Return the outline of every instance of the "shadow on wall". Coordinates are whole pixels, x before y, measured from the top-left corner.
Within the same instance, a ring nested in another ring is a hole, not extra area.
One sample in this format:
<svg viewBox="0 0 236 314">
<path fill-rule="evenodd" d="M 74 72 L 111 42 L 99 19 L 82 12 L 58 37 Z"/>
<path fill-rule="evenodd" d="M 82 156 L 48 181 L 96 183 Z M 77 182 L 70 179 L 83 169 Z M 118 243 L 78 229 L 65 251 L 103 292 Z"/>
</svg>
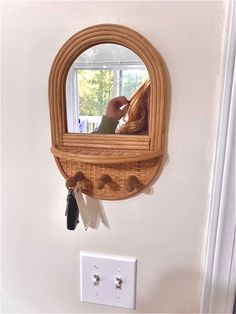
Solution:
<svg viewBox="0 0 236 314">
<path fill-rule="evenodd" d="M 139 313 L 200 313 L 200 286 L 199 286 L 201 275 L 198 273 L 189 270 L 183 269 L 179 269 L 174 272 L 164 275 L 161 281 L 156 280 L 156 285 L 150 288 L 150 292 L 145 294 L 149 296 L 146 299 L 138 298 L 137 309 Z M 138 286 L 142 284 L 138 282 Z M 151 304 L 152 309 L 149 310 Z"/>
<path fill-rule="evenodd" d="M 85 194 L 87 209 L 89 214 L 90 220 L 89 227 L 93 229 L 98 229 L 101 221 L 105 226 L 105 227 L 110 228 L 110 226 L 107 218 L 105 213 L 103 205 L 101 201 L 97 199 L 95 199 L 86 195 Z"/>
</svg>

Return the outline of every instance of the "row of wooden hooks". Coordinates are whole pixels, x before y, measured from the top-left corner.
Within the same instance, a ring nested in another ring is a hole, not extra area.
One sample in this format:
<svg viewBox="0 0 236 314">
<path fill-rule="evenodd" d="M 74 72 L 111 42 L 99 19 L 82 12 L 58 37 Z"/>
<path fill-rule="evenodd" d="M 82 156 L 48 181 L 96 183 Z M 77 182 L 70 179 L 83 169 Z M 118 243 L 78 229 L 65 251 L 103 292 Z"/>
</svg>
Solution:
<svg viewBox="0 0 236 314">
<path fill-rule="evenodd" d="M 86 190 L 87 188 L 87 180 L 83 172 L 77 172 L 75 175 L 67 179 L 66 183 L 66 187 L 70 190 L 70 189 L 74 189 L 78 182 L 80 182 L 80 183 L 82 190 Z M 99 189 L 99 190 L 103 189 L 106 185 L 114 186 L 114 182 L 111 177 L 107 174 L 102 174 L 100 178 L 96 179 L 95 180 L 93 186 L 95 189 Z M 142 183 L 138 180 L 136 176 L 132 175 L 130 175 L 125 181 L 125 188 L 128 192 L 132 192 L 136 189 L 140 189 L 142 187 Z"/>
</svg>

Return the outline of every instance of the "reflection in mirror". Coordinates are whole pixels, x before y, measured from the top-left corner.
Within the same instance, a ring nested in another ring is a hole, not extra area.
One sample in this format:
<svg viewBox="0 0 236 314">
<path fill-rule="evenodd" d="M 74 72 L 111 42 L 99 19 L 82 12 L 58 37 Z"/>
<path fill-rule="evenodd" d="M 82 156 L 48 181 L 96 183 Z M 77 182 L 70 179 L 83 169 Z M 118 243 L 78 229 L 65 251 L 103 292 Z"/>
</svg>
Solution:
<svg viewBox="0 0 236 314">
<path fill-rule="evenodd" d="M 67 132 L 72 133 L 101 133 L 142 134 L 148 134 L 148 119 L 150 92 L 148 72 L 143 62 L 134 52 L 127 48 L 116 44 L 101 44 L 92 47 L 81 54 L 73 63 L 68 73 L 66 83 Z M 141 108 L 137 112 L 137 105 Z M 138 120 L 138 124 L 133 120 Z M 142 125 L 139 123 L 142 119 Z"/>
</svg>

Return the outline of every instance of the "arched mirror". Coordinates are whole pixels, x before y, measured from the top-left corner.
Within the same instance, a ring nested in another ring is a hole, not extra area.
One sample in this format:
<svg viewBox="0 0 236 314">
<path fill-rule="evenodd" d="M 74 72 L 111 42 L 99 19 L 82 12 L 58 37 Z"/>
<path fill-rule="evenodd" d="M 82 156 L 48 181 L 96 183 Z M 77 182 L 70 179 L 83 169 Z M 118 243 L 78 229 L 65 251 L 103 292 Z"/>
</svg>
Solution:
<svg viewBox="0 0 236 314">
<path fill-rule="evenodd" d="M 160 55 L 150 42 L 140 34 L 125 26 L 110 24 L 102 24 L 89 27 L 78 32 L 67 41 L 58 52 L 51 69 L 49 81 L 49 99 L 51 123 L 52 146 L 51 150 L 59 168 L 66 180 L 71 177 L 84 180 L 83 193 L 101 199 L 123 199 L 137 194 L 150 184 L 157 174 L 161 166 L 165 150 L 165 119 L 166 97 L 166 83 L 164 67 Z"/>
<path fill-rule="evenodd" d="M 102 116 L 106 115 L 107 106 L 111 100 L 120 96 L 125 96 L 129 101 L 145 81 L 149 79 L 148 71 L 144 63 L 139 56 L 129 49 L 120 45 L 107 43 L 94 46 L 83 52 L 73 63 L 68 73 L 66 81 L 66 101 L 67 123 L 67 131 L 70 133 L 85 133 L 89 134 L 95 132 L 98 128 L 102 120 Z M 118 131 L 127 119 L 126 115 L 120 118 L 116 129 Z M 112 134 L 114 129 L 106 131 Z M 147 129 L 144 133 L 148 133 Z"/>
</svg>

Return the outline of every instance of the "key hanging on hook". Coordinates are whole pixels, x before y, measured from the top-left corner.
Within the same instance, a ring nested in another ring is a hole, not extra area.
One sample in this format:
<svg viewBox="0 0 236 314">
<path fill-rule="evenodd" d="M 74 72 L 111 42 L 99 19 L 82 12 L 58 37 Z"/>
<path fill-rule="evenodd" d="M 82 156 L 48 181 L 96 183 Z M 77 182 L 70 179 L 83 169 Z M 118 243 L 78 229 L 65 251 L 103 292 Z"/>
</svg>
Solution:
<svg viewBox="0 0 236 314">
<path fill-rule="evenodd" d="M 67 229 L 70 230 L 75 230 L 76 227 L 79 222 L 79 208 L 77 200 L 76 201 L 75 189 L 78 181 L 81 181 L 85 179 L 85 177 L 83 173 L 82 172 L 78 172 L 73 176 L 66 180 L 66 187 L 68 188 L 67 201 L 66 212 L 65 214 L 67 218 Z"/>
<path fill-rule="evenodd" d="M 67 218 L 67 229 L 70 230 L 75 230 L 76 227 L 79 222 L 79 211 L 73 189 L 70 189 L 68 192 L 67 197 L 67 201 L 66 212 L 65 214 Z"/>
</svg>

